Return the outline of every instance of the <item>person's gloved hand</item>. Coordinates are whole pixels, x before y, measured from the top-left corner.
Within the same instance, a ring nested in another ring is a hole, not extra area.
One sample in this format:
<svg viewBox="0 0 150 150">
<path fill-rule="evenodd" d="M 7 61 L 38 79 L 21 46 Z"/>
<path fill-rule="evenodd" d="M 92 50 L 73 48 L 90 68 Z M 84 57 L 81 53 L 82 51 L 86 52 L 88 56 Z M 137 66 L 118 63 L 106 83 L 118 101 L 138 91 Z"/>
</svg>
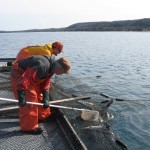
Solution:
<svg viewBox="0 0 150 150">
<path fill-rule="evenodd" d="M 21 108 L 22 107 L 26 105 L 25 95 L 25 91 L 23 90 L 17 90 L 18 98 L 19 101 L 18 104 Z"/>
<path fill-rule="evenodd" d="M 49 106 L 49 99 L 50 101 L 49 91 L 43 91 L 43 98 L 42 103 L 44 104 L 43 107 L 44 108 L 48 108 Z"/>
</svg>

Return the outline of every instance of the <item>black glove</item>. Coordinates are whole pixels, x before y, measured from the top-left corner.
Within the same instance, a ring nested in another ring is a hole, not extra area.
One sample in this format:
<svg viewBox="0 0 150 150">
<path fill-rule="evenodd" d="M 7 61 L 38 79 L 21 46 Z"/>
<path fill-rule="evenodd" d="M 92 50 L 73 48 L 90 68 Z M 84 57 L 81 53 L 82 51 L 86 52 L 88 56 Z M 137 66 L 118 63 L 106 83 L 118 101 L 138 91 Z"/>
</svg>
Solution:
<svg viewBox="0 0 150 150">
<path fill-rule="evenodd" d="M 18 100 L 19 100 L 18 104 L 21 108 L 22 107 L 26 105 L 25 95 L 25 91 L 23 90 L 17 90 L 18 96 Z"/>
<path fill-rule="evenodd" d="M 49 91 L 43 91 L 42 95 L 43 93 L 43 98 L 42 103 L 44 104 L 43 107 L 44 108 L 48 108 L 49 106 Z"/>
</svg>

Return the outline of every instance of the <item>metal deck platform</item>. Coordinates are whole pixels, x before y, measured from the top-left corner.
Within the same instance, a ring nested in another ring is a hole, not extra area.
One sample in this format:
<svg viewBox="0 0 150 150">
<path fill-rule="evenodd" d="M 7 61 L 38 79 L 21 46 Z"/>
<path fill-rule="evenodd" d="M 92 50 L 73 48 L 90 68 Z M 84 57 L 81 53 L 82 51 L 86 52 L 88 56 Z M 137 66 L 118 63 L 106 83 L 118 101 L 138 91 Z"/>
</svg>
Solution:
<svg viewBox="0 0 150 150">
<path fill-rule="evenodd" d="M 45 131 L 40 135 L 36 136 L 24 134 L 19 131 L 18 109 L 5 111 L 4 112 L 0 111 L 0 149 L 14 149 L 18 150 L 23 149 L 38 149 L 49 150 L 47 149 L 62 150 L 62 149 L 69 150 L 71 149 L 76 150 L 113 150 L 124 150 L 128 149 L 126 145 L 119 139 L 114 135 L 108 123 L 108 113 L 109 101 L 100 96 L 101 95 L 89 87 L 80 80 L 71 76 L 65 76 L 57 77 L 57 75 L 52 83 L 52 89 L 50 89 L 51 93 L 55 99 L 63 99 L 68 97 L 79 96 L 91 96 L 91 100 L 87 103 L 79 102 L 71 102 L 63 103 L 63 105 L 94 110 L 99 111 L 101 115 L 103 122 L 96 122 L 84 121 L 80 118 L 80 114 L 78 111 L 59 109 L 55 109 L 54 113 L 56 116 L 44 122 L 40 123 L 40 125 Z M 5 66 L 0 68 L 0 97 L 6 98 L 10 98 L 14 99 L 11 89 L 10 84 L 9 77 L 9 73 L 10 67 Z M 14 104 L 7 102 L 0 102 L 0 109 L 14 106 Z M 7 59 L 1 60 L 0 62 L 6 61 L 11 63 L 12 57 L 11 60 Z"/>
</svg>

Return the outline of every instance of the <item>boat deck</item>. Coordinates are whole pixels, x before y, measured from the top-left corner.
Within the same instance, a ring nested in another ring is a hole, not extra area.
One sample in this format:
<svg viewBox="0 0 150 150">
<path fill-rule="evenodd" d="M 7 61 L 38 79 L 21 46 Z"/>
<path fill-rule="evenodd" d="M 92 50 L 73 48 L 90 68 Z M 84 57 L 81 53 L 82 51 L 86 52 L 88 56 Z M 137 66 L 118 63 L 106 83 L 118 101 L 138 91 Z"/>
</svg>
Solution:
<svg viewBox="0 0 150 150">
<path fill-rule="evenodd" d="M 56 116 L 52 117 L 55 119 L 50 118 L 46 121 L 40 123 L 40 125 L 44 131 L 41 135 L 30 135 L 19 132 L 19 128 L 18 109 L 4 111 L 0 111 L 0 149 L 41 149 L 45 150 L 49 149 L 62 150 L 60 149 L 86 150 L 86 149 L 91 150 L 124 150 L 128 149 L 126 144 L 125 144 L 118 138 L 115 135 L 111 130 L 111 128 L 108 122 L 110 118 L 108 108 L 111 104 L 110 101 L 100 96 L 100 93 L 94 90 L 84 83 L 79 79 L 71 76 L 60 76 L 62 77 L 55 76 L 53 80 L 55 81 L 51 80 L 52 83 L 51 94 L 55 100 L 67 98 L 70 98 L 74 96 L 89 96 L 92 98 L 88 101 L 84 102 L 81 100 L 78 102 L 69 102 L 63 103 L 63 105 L 73 107 L 95 110 L 100 112 L 100 116 L 103 121 L 96 122 L 90 121 L 86 121 L 82 120 L 80 114 L 82 112 L 72 110 L 60 109 L 54 110 Z M 0 68 L 0 97 L 14 99 L 11 89 L 10 85 L 9 76 L 9 68 L 8 66 Z M 13 106 L 15 105 L 9 102 L 4 102 L 0 101 L 0 109 Z"/>
<path fill-rule="evenodd" d="M 64 114 L 62 114 L 60 110 L 56 109 L 53 110 L 53 115 L 45 121 L 41 122 L 39 122 L 39 126 L 43 129 L 43 133 L 39 135 L 32 135 L 25 133 L 20 132 L 19 121 L 19 110 L 17 104 L 15 103 L 4 101 L 0 101 L 0 149 L 3 150 L 18 150 L 22 149 L 27 150 L 31 150 L 35 149 L 46 150 L 50 149 L 55 150 L 60 150 L 65 149 L 63 150 L 79 149 L 83 150 L 85 149 L 81 142 L 76 135 L 76 134 L 72 127 L 68 121 Z M 13 92 L 12 92 L 9 79 L 10 69 L 9 67 L 4 67 L 0 68 L 0 98 L 5 98 L 14 99 Z M 71 133 L 66 133 L 68 131 Z"/>
<path fill-rule="evenodd" d="M 17 116 L 17 118 L 5 117 L 0 116 L 0 149 L 3 150 L 5 149 L 10 150 L 14 149 L 17 150 L 22 150 L 20 149 L 29 150 L 38 149 L 43 150 L 52 149 L 59 150 L 63 149 L 66 150 L 70 150 L 71 148 L 68 142 L 65 138 L 63 133 L 56 119 L 50 120 L 39 124 L 42 128 L 43 129 L 43 133 L 39 135 L 31 135 L 24 133 L 20 132 L 19 125 L 19 120 Z"/>
</svg>

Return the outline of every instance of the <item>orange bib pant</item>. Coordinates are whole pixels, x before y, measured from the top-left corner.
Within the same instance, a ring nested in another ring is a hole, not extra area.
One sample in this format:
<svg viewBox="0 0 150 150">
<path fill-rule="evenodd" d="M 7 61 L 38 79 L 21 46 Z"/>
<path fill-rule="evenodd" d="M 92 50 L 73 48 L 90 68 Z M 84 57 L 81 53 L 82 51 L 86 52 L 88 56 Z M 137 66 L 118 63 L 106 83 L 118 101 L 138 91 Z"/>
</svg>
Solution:
<svg viewBox="0 0 150 150">
<path fill-rule="evenodd" d="M 44 108 L 41 106 L 31 105 L 27 104 L 23 107 L 20 107 L 19 109 L 20 127 L 22 131 L 28 131 L 36 129 L 38 126 L 38 120 L 43 120 L 49 117 L 51 114 L 50 108 Z M 35 102 L 41 102 L 43 98 L 43 96 L 40 89 L 40 82 L 36 83 L 31 83 L 25 92 L 25 97 L 26 101 Z M 15 64 L 12 68 L 10 78 L 12 89 L 14 93 L 15 98 L 18 99 L 17 90 L 17 84 L 18 80 L 22 74 L 23 70 L 19 67 L 15 67 Z M 41 80 L 40 80 L 41 82 L 43 81 Z"/>
</svg>

